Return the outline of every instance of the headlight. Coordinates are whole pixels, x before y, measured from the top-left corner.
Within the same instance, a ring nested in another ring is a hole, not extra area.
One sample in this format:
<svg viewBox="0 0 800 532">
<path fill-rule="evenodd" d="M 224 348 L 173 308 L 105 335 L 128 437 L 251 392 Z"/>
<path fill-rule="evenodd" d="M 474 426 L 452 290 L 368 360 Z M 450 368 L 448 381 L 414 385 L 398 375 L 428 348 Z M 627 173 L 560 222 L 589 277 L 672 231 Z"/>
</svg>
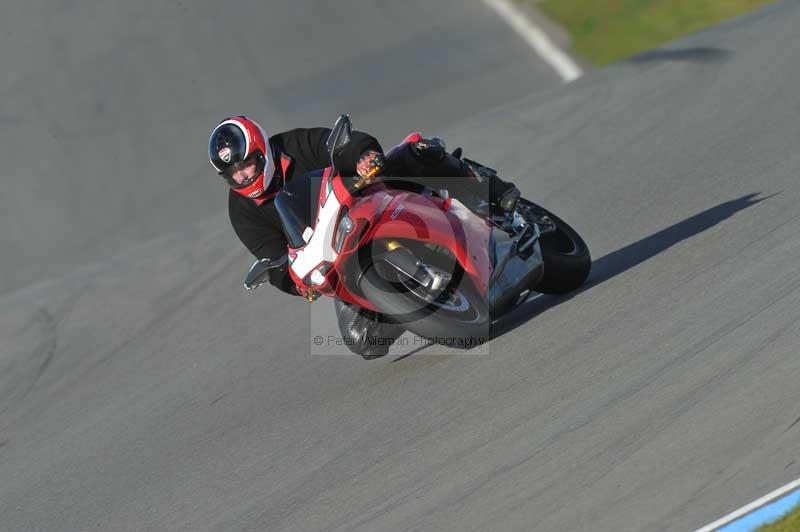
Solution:
<svg viewBox="0 0 800 532">
<path fill-rule="evenodd" d="M 320 286 L 325 283 L 325 276 L 317 269 L 311 272 L 310 276 L 310 280 L 312 284 L 316 286 Z"/>
<path fill-rule="evenodd" d="M 334 250 L 338 253 L 340 252 L 345 239 L 348 234 L 353 231 L 355 225 L 352 219 L 348 216 L 349 212 L 349 208 L 344 207 L 340 216 L 335 234 L 334 243 Z"/>
<path fill-rule="evenodd" d="M 325 284 L 326 280 L 325 276 L 332 266 L 332 263 L 323 263 L 308 274 L 304 280 L 305 285 L 321 286 Z"/>
</svg>

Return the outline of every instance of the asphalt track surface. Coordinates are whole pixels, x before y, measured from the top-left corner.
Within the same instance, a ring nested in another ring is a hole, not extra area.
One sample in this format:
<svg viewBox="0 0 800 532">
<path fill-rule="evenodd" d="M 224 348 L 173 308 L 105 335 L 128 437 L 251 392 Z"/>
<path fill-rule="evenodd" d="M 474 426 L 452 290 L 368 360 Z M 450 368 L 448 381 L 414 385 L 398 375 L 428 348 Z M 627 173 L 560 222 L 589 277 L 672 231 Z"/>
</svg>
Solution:
<svg viewBox="0 0 800 532">
<path fill-rule="evenodd" d="M 798 449 L 800 261 L 798 75 L 800 5 L 786 2 L 589 76 L 573 85 L 540 93 L 478 115 L 445 130 L 450 143 L 518 178 L 523 192 L 563 216 L 585 235 L 596 261 L 587 287 L 567 298 L 538 298 L 502 325 L 506 332 L 491 342 L 483 355 L 414 353 L 365 363 L 353 356 L 311 356 L 308 304 L 274 292 L 242 293 L 239 282 L 248 264 L 220 213 L 68 274 L 15 292 L 0 300 L 0 527 L 4 530 L 269 531 L 298 530 L 693 530 L 800 476 Z"/>
</svg>

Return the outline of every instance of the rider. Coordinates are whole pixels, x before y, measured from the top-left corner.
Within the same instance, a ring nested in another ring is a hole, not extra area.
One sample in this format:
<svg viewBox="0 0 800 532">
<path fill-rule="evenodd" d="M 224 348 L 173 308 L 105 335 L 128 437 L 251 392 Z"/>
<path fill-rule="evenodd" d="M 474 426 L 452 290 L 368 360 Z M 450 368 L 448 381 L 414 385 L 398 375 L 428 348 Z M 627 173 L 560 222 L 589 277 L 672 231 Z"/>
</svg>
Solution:
<svg viewBox="0 0 800 532">
<path fill-rule="evenodd" d="M 326 144 L 331 130 L 327 128 L 300 128 L 270 135 L 255 121 L 242 115 L 226 118 L 212 130 L 209 141 L 209 158 L 211 163 L 230 188 L 228 204 L 230 220 L 237 235 L 248 250 L 258 259 L 278 260 L 287 254 L 287 241 L 273 200 L 282 187 L 295 176 L 329 166 L 330 158 Z M 367 359 L 387 355 L 390 343 L 403 333 L 403 329 L 382 319 L 380 314 L 345 303 L 337 298 L 335 304 L 339 325 L 349 349 Z M 342 175 L 376 176 L 380 174 L 386 163 L 381 145 L 372 135 L 354 130 L 349 143 L 337 155 L 337 167 Z M 442 156 L 444 146 L 424 139 L 415 144 L 412 152 L 422 166 Z M 269 271 L 269 283 L 288 294 L 299 295 L 285 265 Z M 498 180 L 502 185 L 502 196 L 519 196 L 515 186 Z"/>
</svg>

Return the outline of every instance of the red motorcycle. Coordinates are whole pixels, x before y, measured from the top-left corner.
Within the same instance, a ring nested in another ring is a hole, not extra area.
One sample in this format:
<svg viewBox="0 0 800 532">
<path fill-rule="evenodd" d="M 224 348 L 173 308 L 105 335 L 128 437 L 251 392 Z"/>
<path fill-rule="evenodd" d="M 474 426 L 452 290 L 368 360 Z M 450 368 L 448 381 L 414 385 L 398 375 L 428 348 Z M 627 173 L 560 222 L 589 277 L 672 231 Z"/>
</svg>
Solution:
<svg viewBox="0 0 800 532">
<path fill-rule="evenodd" d="M 472 347 L 490 339 L 492 320 L 522 303 L 530 292 L 565 293 L 583 284 L 591 267 L 590 253 L 583 239 L 565 221 L 522 197 L 513 209 L 498 216 L 480 196 L 454 198 L 448 190 L 427 186 L 425 181 L 403 178 L 403 159 L 411 145 L 422 138 L 416 132 L 386 154 L 387 170 L 378 178 L 341 176 L 335 169 L 336 152 L 349 142 L 352 126 L 348 116 L 343 114 L 335 124 L 327 144 L 331 159 L 331 167 L 293 178 L 274 199 L 288 242 L 288 269 L 300 293 L 312 302 L 322 295 L 337 298 L 383 314 L 386 318 L 424 338 L 456 347 Z M 478 190 L 495 171 L 470 159 L 461 158 L 459 150 L 447 155 L 453 167 L 466 169 L 461 179 Z M 269 269 L 281 265 L 264 259 L 253 264 L 244 285 L 251 289 L 262 283 Z"/>
</svg>

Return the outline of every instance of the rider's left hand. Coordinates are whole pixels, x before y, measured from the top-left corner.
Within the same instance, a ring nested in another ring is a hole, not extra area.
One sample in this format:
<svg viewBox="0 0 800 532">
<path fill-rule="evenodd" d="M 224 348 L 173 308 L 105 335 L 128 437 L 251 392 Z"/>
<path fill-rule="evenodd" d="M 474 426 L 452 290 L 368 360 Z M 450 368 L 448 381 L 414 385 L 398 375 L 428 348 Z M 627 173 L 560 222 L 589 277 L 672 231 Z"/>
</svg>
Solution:
<svg viewBox="0 0 800 532">
<path fill-rule="evenodd" d="M 366 150 L 361 156 L 356 167 L 356 171 L 360 177 L 364 178 L 371 181 L 371 179 L 380 175 L 385 167 L 386 161 L 383 154 L 374 150 Z"/>
</svg>

